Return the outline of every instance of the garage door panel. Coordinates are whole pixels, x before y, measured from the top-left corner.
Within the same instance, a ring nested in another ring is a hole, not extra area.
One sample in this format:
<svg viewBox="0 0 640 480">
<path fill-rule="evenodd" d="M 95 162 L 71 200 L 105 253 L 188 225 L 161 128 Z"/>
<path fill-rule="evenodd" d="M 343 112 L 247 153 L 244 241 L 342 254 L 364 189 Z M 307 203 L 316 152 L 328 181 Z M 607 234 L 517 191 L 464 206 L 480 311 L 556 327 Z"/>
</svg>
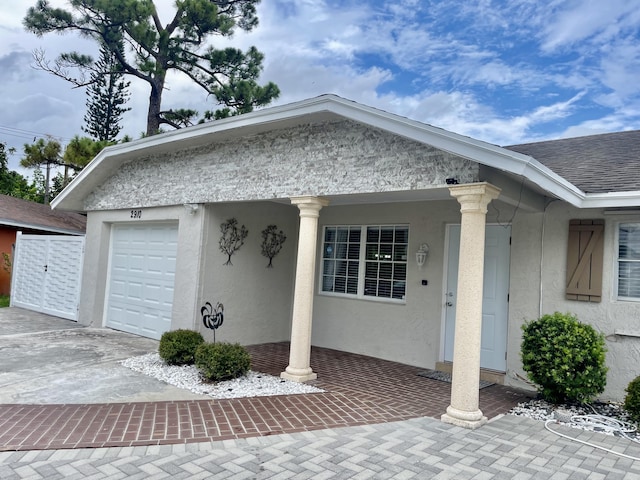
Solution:
<svg viewBox="0 0 640 480">
<path fill-rule="evenodd" d="M 177 224 L 163 225 L 114 226 L 111 257 L 112 265 L 110 275 L 106 326 L 149 337 L 159 339 L 162 333 L 170 329 L 173 298 L 178 228 Z"/>
<path fill-rule="evenodd" d="M 175 263 L 175 259 L 172 259 L 168 257 L 163 257 L 159 255 L 148 256 L 147 263 L 147 270 L 151 273 L 156 273 L 161 275 L 168 274 L 172 274 L 175 272 L 168 271 L 168 261 L 174 263 Z"/>
<path fill-rule="evenodd" d="M 143 291 L 144 287 L 142 283 L 133 282 L 129 282 L 127 285 L 126 296 L 129 302 L 133 302 L 138 301 L 142 301 L 143 297 Z"/>
</svg>

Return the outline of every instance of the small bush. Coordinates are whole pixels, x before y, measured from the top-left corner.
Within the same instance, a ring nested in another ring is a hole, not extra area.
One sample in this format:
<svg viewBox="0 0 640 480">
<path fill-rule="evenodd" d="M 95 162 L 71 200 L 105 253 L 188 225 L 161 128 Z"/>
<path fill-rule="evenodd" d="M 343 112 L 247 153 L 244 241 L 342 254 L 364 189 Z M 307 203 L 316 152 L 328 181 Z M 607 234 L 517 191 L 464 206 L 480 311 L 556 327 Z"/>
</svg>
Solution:
<svg viewBox="0 0 640 480">
<path fill-rule="evenodd" d="M 236 378 L 246 374 L 249 370 L 251 361 L 250 356 L 246 349 L 239 344 L 221 343 L 204 343 L 197 348 L 195 356 L 195 364 L 205 378 L 210 381 L 221 381 Z"/>
<path fill-rule="evenodd" d="M 633 380 L 629 384 L 625 390 L 627 394 L 624 401 L 624 407 L 632 421 L 640 424 L 640 375 Z"/>
<path fill-rule="evenodd" d="M 557 313 L 550 315 L 544 315 L 540 319 L 526 323 L 523 327 L 523 339 L 521 353 L 523 367 L 532 381 L 537 384 L 542 398 L 552 403 L 571 402 L 587 402 L 605 390 L 607 369 L 605 365 L 605 357 L 606 349 L 603 334 L 599 333 L 589 325 L 580 323 L 574 315 Z"/>
<path fill-rule="evenodd" d="M 204 338 L 200 333 L 192 330 L 179 329 L 172 331 L 166 332 L 162 335 L 159 346 L 159 355 L 168 365 L 189 365 L 194 363 L 195 359 L 195 353 L 198 346 L 204 343 Z"/>
</svg>

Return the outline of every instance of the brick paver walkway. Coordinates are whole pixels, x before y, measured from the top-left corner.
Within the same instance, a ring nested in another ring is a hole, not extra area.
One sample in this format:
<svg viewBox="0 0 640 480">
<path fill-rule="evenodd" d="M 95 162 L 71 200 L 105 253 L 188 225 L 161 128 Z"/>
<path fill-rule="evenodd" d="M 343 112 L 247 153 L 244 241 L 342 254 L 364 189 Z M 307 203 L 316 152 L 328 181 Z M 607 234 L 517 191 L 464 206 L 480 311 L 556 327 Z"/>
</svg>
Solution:
<svg viewBox="0 0 640 480">
<path fill-rule="evenodd" d="M 634 480 L 640 478 L 640 462 L 608 453 L 558 437 L 544 429 L 544 423 L 521 417 L 504 416 L 474 431 L 463 429 L 427 417 L 398 422 L 214 442 L 174 445 L 22 452 L 0 452 L 0 478 L 7 480 L 149 479 L 153 480 L 238 479 L 429 479 L 519 480 L 540 479 L 565 480 Z M 558 426 L 553 426 L 565 434 L 635 457 L 640 456 L 640 446 L 625 439 Z"/>
<path fill-rule="evenodd" d="M 323 389 L 326 393 L 219 400 L 87 405 L 0 405 L 0 450 L 64 449 L 90 447 L 116 447 L 189 443 L 309 431 L 321 429 L 391 422 L 425 416 L 439 418 L 449 404 L 450 384 L 417 376 L 419 368 L 359 355 L 313 347 L 311 364 L 319 379 L 311 383 Z M 480 409 L 490 418 L 506 411 L 527 397 L 523 392 L 496 385 L 480 390 Z M 288 343 L 251 346 L 252 370 L 278 375 L 288 362 Z"/>
</svg>

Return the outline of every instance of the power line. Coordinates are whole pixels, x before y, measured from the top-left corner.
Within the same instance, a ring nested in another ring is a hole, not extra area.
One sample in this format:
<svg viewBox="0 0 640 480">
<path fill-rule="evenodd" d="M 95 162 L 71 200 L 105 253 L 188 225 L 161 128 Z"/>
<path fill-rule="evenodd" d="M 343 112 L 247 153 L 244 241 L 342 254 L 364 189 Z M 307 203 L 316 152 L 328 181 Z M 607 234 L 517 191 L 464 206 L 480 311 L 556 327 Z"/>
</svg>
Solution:
<svg viewBox="0 0 640 480">
<path fill-rule="evenodd" d="M 34 142 L 38 137 L 48 137 L 63 141 L 70 141 L 72 138 L 58 136 L 47 133 L 38 132 L 34 131 L 21 129 L 2 125 L 0 125 L 0 133 L 7 135 L 16 136 L 14 137 L 33 139 Z"/>
</svg>

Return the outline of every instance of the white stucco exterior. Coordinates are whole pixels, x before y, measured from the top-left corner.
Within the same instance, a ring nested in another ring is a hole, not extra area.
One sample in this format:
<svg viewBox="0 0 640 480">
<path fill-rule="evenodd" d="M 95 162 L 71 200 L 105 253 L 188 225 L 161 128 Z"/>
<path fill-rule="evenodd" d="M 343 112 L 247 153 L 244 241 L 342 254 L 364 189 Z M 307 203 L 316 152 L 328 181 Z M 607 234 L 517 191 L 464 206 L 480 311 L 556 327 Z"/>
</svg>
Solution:
<svg viewBox="0 0 640 480">
<path fill-rule="evenodd" d="M 297 208 L 291 206 L 269 202 L 256 203 L 251 202 L 238 204 L 210 204 L 205 209 L 205 232 L 202 246 L 203 258 L 201 266 L 202 280 L 198 290 L 197 305 L 202 306 L 206 301 L 223 303 L 225 315 L 224 324 L 216 331 L 216 339 L 221 341 L 238 342 L 245 345 L 288 340 L 290 334 L 293 284 L 298 226 Z M 219 251 L 220 225 L 230 218 L 236 218 L 241 225 L 245 225 L 249 233 L 244 245 L 232 257 L 232 265 L 224 265 L 228 257 Z M 287 238 L 280 253 L 273 259 L 273 268 L 267 268 L 268 259 L 261 255 L 261 231 L 273 223 L 286 234 Z M 200 306 L 196 318 L 197 327 L 209 341 L 213 334 L 204 328 L 200 319 Z"/>
<path fill-rule="evenodd" d="M 291 340 L 300 228 L 299 208 L 292 204 L 292 197 L 326 198 L 328 204 L 318 212 L 316 245 L 322 245 L 325 225 L 408 225 L 409 231 L 406 297 L 401 301 L 351 297 L 320 292 L 321 248 L 315 248 L 313 281 L 311 344 L 433 369 L 443 358 L 448 242 L 448 226 L 461 223 L 460 204 L 449 195 L 449 183 L 488 182 L 502 191 L 488 206 L 486 223 L 511 226 L 511 234 L 505 383 L 521 387 L 520 341 L 522 323 L 553 311 L 572 312 L 607 336 L 609 381 L 603 398 L 620 400 L 629 381 L 640 373 L 640 303 L 615 300 L 616 228 L 619 221 L 640 222 L 639 213 L 609 215 L 604 209 L 613 199 L 588 196 L 529 157 L 330 97 L 323 105 L 318 101 L 260 112 L 106 150 L 53 202 L 56 208 L 82 209 L 88 212 L 86 247 L 79 322 L 95 326 L 104 326 L 112 225 L 133 222 L 175 222 L 178 226 L 178 244 L 171 328 L 194 328 L 213 338 L 202 324 L 200 309 L 207 302 L 224 304 L 225 321 L 215 334 L 218 340 L 252 344 Z M 565 284 L 569 219 L 605 219 L 604 264 L 602 302 L 594 303 L 565 300 Z M 233 217 L 250 232 L 244 244 L 232 258 L 233 265 L 223 265 L 227 258 L 219 249 L 220 224 Z M 273 223 L 288 237 L 272 268 L 265 268 L 269 260 L 261 255 L 261 231 Z M 416 266 L 415 253 L 423 242 L 429 245 L 429 256 L 423 268 Z M 632 195 L 625 195 L 625 207 L 634 202 Z M 615 334 L 622 331 L 638 333 L 639 337 Z M 132 219 L 132 210 L 142 214 Z"/>
</svg>

